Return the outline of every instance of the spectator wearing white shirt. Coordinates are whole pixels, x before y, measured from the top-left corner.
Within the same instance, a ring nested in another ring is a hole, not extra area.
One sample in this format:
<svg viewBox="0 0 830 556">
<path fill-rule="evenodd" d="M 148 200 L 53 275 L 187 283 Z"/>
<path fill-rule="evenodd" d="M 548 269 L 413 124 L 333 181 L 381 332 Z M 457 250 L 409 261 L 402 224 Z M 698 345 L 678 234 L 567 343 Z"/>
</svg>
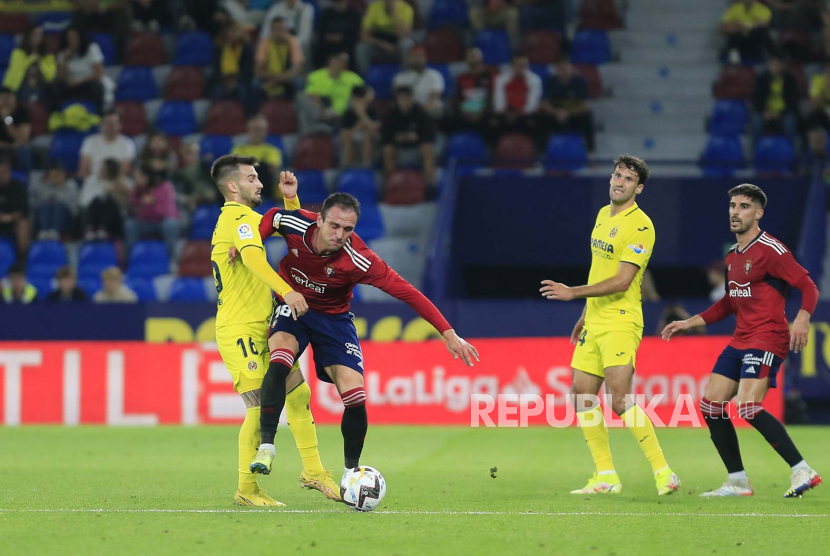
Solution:
<svg viewBox="0 0 830 556">
<path fill-rule="evenodd" d="M 445 87 L 445 82 L 441 73 L 434 69 L 427 67 L 426 51 L 422 45 L 416 45 L 409 49 L 406 65 L 407 69 L 396 75 L 392 83 L 395 88 L 402 86 L 409 87 L 413 90 L 415 102 L 421 106 L 432 119 L 438 119 L 442 116 L 444 107 L 442 97 Z"/>
<path fill-rule="evenodd" d="M 79 100 L 92 102 L 96 107 L 99 113 L 103 110 L 105 97 L 104 81 L 106 77 L 104 73 L 104 59 L 101 49 L 96 43 L 92 42 L 86 32 L 76 27 L 69 27 L 64 33 L 62 39 L 61 50 L 57 56 L 57 78 L 54 82 L 50 107 L 50 111 L 55 111 L 59 109 L 62 102 L 68 100 Z"/>
<path fill-rule="evenodd" d="M 121 127 L 120 116 L 112 110 L 103 116 L 100 126 L 100 132 L 86 138 L 82 145 L 80 153 L 79 177 L 84 180 L 91 175 L 97 175 L 104 161 L 109 158 L 114 158 L 122 164 L 124 173 L 128 173 L 136 157 L 136 148 L 133 140 L 121 133 Z"/>
<path fill-rule="evenodd" d="M 529 59 L 523 54 L 514 54 L 510 68 L 503 70 L 495 80 L 494 89 L 493 106 L 500 132 L 520 132 L 525 133 L 533 137 L 538 146 L 544 143 L 543 130 L 537 123 L 534 115 L 540 104 L 543 89 L 541 78 L 529 69 Z"/>
<path fill-rule="evenodd" d="M 303 50 L 304 58 L 311 60 L 311 48 L 313 35 L 314 15 L 314 9 L 312 5 L 299 0 L 281 0 L 276 3 L 267 11 L 261 27 L 260 39 L 269 39 L 271 31 L 271 22 L 275 19 L 280 18 L 284 20 L 290 33 L 297 37 Z"/>
</svg>

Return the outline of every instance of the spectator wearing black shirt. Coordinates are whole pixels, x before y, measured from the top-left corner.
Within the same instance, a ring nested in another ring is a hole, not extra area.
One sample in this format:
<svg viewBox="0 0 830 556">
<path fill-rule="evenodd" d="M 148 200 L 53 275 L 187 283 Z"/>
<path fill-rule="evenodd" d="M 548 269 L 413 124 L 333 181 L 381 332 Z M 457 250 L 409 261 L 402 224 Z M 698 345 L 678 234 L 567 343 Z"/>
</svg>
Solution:
<svg viewBox="0 0 830 556">
<path fill-rule="evenodd" d="M 29 248 L 31 232 L 28 218 L 29 212 L 26 186 L 11 175 L 11 163 L 8 156 L 0 156 L 0 237 L 6 237 L 14 239 L 19 256 L 27 253 Z"/>
<path fill-rule="evenodd" d="M 355 69 L 355 47 L 360 38 L 361 20 L 361 14 L 345 0 L 332 0 L 329 6 L 320 13 L 317 25 L 317 35 L 314 53 L 315 67 L 319 68 L 325 65 L 330 55 L 342 52 L 349 53 L 350 69 Z"/>
<path fill-rule="evenodd" d="M 343 116 L 340 134 L 341 152 L 341 166 L 350 167 L 353 163 L 355 143 L 361 142 L 361 165 L 369 168 L 372 164 L 374 142 L 379 135 L 380 123 L 377 113 L 370 107 L 373 97 L 372 91 L 366 87 L 360 86 L 352 89 L 349 107 Z"/>
<path fill-rule="evenodd" d="M 133 0 L 130 7 L 132 20 L 131 23 L 132 30 L 136 32 L 143 32 L 147 31 L 157 33 L 163 28 L 167 28 L 172 27 L 173 23 L 172 16 L 169 9 L 167 0 Z"/>
<path fill-rule="evenodd" d="M 435 133 L 432 121 L 425 111 L 415 103 L 412 87 L 400 86 L 394 90 L 395 106 L 384 118 L 381 129 L 381 139 L 383 147 L 384 170 L 387 175 L 396 169 L 398 165 L 398 156 L 401 150 L 411 152 L 415 150 L 419 152 L 423 166 L 426 183 L 435 184 L 435 153 L 434 149 Z"/>
<path fill-rule="evenodd" d="M 6 87 L 0 87 L 0 152 L 14 157 L 16 167 L 21 169 L 30 170 L 32 166 L 32 151 L 28 144 L 31 134 L 30 116 L 28 109 L 18 104 L 14 91 Z"/>
<path fill-rule="evenodd" d="M 46 296 L 46 300 L 50 302 L 81 302 L 90 300 L 88 296 L 77 284 L 77 277 L 73 268 L 69 265 L 65 265 L 57 271 L 56 276 L 58 287 Z"/>
<path fill-rule="evenodd" d="M 767 63 L 768 69 L 756 77 L 753 93 L 751 124 L 753 139 L 756 143 L 762 134 L 785 134 L 797 149 L 798 146 L 799 96 L 797 79 L 786 68 L 783 60 L 777 55 L 772 55 Z"/>
<path fill-rule="evenodd" d="M 556 64 L 556 75 L 549 78 L 545 86 L 544 97 L 540 105 L 540 112 L 543 116 L 548 133 L 575 132 L 580 133 L 584 138 L 588 151 L 594 151 L 594 130 L 593 117 L 587 101 L 589 97 L 587 84 L 583 77 L 574 73 L 572 65 L 568 60 L 563 58 Z"/>
</svg>

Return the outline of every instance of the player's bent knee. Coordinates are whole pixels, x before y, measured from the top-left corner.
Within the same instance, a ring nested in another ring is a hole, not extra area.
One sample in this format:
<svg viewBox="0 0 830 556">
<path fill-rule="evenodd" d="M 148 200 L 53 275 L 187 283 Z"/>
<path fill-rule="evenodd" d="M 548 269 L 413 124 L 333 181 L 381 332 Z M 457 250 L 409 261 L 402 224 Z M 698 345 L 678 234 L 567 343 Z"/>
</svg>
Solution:
<svg viewBox="0 0 830 556">
<path fill-rule="evenodd" d="M 344 392 L 340 395 L 345 408 L 356 408 L 365 406 L 366 396 L 364 387 L 359 387 Z"/>
<path fill-rule="evenodd" d="M 287 349 L 276 349 L 271 352 L 270 359 L 270 364 L 268 374 L 275 373 L 274 377 L 269 377 L 275 380 L 286 380 L 288 377 L 294 364 L 294 353 Z"/>
</svg>

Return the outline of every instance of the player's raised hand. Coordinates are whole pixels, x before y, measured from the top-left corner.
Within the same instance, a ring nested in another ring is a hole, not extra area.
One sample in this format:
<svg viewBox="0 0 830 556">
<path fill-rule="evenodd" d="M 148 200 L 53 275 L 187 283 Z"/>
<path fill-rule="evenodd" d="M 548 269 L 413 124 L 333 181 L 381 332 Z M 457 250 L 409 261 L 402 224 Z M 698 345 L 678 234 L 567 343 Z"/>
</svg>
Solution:
<svg viewBox="0 0 830 556">
<path fill-rule="evenodd" d="M 280 174 L 279 188 L 284 198 L 291 198 L 297 196 L 298 185 L 298 181 L 295 175 L 289 171 L 282 171 Z"/>
<path fill-rule="evenodd" d="M 234 260 L 238 257 L 239 253 L 238 249 L 234 246 L 231 246 L 229 250 L 229 259 L 228 264 L 231 266 L 235 266 L 236 261 Z"/>
<path fill-rule="evenodd" d="M 797 353 L 807 345 L 810 325 L 810 315 L 808 312 L 801 310 L 798 314 L 793 323 L 791 330 L 790 349 Z"/>
<path fill-rule="evenodd" d="M 292 309 L 292 316 L 295 321 L 302 316 L 308 311 L 308 305 L 302 294 L 292 291 L 285 295 L 284 298 L 285 303 Z"/>
<path fill-rule="evenodd" d="M 690 328 L 690 323 L 686 320 L 681 321 L 674 321 L 666 325 L 661 333 L 661 338 L 668 342 L 674 334 L 686 329 Z"/>
<path fill-rule="evenodd" d="M 550 280 L 542 280 L 543 287 L 540 290 L 542 296 L 549 300 L 568 301 L 575 299 L 575 296 L 571 288 L 564 284 L 555 282 Z"/>
<path fill-rule="evenodd" d="M 479 363 L 480 359 L 477 349 L 471 344 L 467 342 L 462 338 L 458 336 L 454 329 L 446 330 L 443 335 L 446 341 L 447 350 L 452 354 L 454 359 L 461 357 L 464 363 L 469 366 L 474 366 L 473 360 Z"/>
</svg>

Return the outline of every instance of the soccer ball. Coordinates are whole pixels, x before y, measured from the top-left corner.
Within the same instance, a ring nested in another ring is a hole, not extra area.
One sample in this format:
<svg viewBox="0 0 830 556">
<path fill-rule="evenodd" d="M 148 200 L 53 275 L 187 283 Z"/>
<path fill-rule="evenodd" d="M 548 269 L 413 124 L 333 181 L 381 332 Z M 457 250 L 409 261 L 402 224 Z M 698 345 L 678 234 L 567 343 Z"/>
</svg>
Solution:
<svg viewBox="0 0 830 556">
<path fill-rule="evenodd" d="M 378 507 L 386 494 L 386 482 L 381 473 L 372 467 L 360 466 L 348 471 L 344 476 L 341 482 L 340 489 L 341 498 L 346 505 L 358 511 L 372 511 Z"/>
</svg>

